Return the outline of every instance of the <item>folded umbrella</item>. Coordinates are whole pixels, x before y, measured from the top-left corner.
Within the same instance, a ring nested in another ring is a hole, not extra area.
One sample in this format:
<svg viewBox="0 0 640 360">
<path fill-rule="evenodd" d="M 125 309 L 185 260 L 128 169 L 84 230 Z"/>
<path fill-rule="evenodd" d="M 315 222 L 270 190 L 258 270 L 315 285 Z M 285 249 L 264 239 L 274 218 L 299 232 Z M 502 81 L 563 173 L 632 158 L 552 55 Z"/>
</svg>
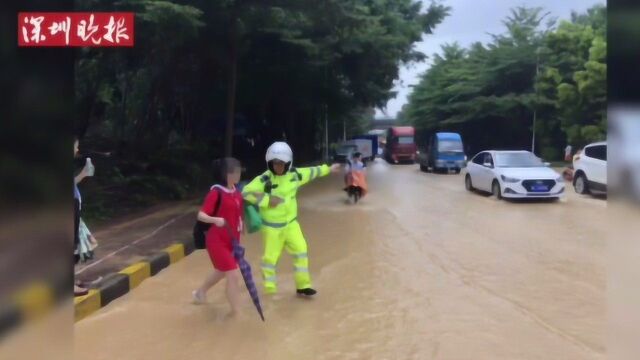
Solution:
<svg viewBox="0 0 640 360">
<path fill-rule="evenodd" d="M 234 237 L 232 232 L 227 223 L 225 225 L 232 240 L 233 250 L 233 255 L 237 262 L 247 289 L 256 308 L 262 320 L 265 321 L 256 285 L 253 279 L 251 267 L 246 259 L 244 258 L 245 250 L 240 244 L 238 240 Z"/>
</svg>

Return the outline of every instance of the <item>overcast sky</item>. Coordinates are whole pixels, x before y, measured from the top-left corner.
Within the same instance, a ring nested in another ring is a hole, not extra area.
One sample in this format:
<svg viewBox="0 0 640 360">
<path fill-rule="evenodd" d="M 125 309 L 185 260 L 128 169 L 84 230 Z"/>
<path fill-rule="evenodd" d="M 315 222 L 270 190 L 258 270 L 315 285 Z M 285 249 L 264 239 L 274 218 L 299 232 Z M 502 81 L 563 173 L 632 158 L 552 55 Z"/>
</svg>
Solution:
<svg viewBox="0 0 640 360">
<path fill-rule="evenodd" d="M 530 7 L 535 7 L 539 6 L 551 12 L 552 16 L 560 19 L 569 19 L 572 10 L 582 12 L 594 5 L 604 3 L 602 0 L 441 0 L 446 5 L 451 7 L 450 15 L 434 29 L 434 34 L 423 37 L 423 41 L 416 44 L 416 48 L 430 57 L 424 62 L 401 68 L 399 78 L 396 82 L 395 90 L 399 95 L 389 101 L 385 111 L 388 116 L 394 117 L 406 102 L 411 90 L 410 86 L 418 83 L 420 74 L 429 68 L 433 53 L 440 53 L 441 44 L 456 42 L 465 47 L 477 41 L 486 42 L 490 40 L 488 33 L 497 34 L 505 31 L 502 21 L 509 15 L 511 8 L 523 5 Z M 379 108 L 376 112 L 376 117 L 386 117 Z M 423 0 L 423 8 L 427 7 L 429 2 Z"/>
</svg>

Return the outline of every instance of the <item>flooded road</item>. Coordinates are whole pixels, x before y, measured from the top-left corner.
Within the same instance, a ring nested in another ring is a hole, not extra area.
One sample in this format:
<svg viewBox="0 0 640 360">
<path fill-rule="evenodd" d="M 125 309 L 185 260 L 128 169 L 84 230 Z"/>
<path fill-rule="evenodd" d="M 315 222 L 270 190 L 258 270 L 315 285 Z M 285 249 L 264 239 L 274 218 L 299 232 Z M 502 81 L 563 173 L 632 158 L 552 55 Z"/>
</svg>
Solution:
<svg viewBox="0 0 640 360">
<path fill-rule="evenodd" d="M 417 166 L 390 166 L 380 160 L 369 168 L 369 196 L 356 206 L 345 204 L 346 195 L 341 190 L 341 176 L 331 176 L 309 186 L 300 193 L 300 220 L 309 245 L 311 275 L 319 296 L 310 300 L 296 298 L 290 257 L 284 253 L 278 266 L 279 295 L 261 296 L 267 322 L 262 323 L 246 296 L 246 310 L 239 318 L 229 319 L 223 285 L 211 289 L 207 306 L 190 305 L 190 291 L 198 286 L 211 265 L 205 251 L 197 252 L 142 283 L 137 289 L 75 325 L 75 346 L 78 359 L 316 359 L 604 359 L 605 355 L 605 201 L 577 196 L 569 186 L 567 199 L 556 203 L 511 203 L 464 191 L 463 176 L 419 173 Z M 243 239 L 257 282 L 262 245 L 259 237 L 251 235 Z"/>
</svg>

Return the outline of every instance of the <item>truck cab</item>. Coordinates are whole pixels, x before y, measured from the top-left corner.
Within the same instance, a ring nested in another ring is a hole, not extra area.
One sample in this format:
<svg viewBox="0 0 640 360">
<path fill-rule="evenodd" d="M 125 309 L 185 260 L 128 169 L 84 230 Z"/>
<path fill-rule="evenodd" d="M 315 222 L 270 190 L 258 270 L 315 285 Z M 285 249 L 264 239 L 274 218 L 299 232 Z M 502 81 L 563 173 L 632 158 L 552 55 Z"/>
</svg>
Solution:
<svg viewBox="0 0 640 360">
<path fill-rule="evenodd" d="M 465 156 L 463 144 L 460 134 L 447 132 L 438 132 L 430 137 L 427 147 L 427 151 L 420 156 L 419 160 L 421 171 L 427 171 L 432 170 L 435 172 L 452 170 L 456 173 L 460 173 L 461 169 L 466 166 Z"/>
<path fill-rule="evenodd" d="M 408 126 L 400 126 L 396 127 L 391 127 L 388 131 L 387 136 L 387 140 L 385 148 L 385 157 L 388 162 L 395 164 L 402 162 L 406 162 L 415 163 L 417 148 L 415 142 L 415 128 Z"/>
</svg>

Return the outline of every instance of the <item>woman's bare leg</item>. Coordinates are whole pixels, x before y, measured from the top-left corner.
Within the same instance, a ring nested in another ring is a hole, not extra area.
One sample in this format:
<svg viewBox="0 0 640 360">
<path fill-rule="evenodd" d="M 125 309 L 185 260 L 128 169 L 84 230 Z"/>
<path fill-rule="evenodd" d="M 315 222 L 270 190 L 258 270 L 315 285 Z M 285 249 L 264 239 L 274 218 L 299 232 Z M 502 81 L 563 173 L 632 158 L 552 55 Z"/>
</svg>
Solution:
<svg viewBox="0 0 640 360">
<path fill-rule="evenodd" d="M 217 270 L 215 270 L 207 276 L 202 284 L 200 288 L 196 289 L 193 293 L 194 303 L 201 303 L 206 302 L 206 293 L 223 278 L 225 273 L 221 272 Z"/>
<path fill-rule="evenodd" d="M 226 278 L 226 294 L 232 310 L 232 315 L 238 314 L 240 309 L 240 286 L 239 282 L 240 278 L 239 271 L 238 269 L 230 271 L 224 273 Z"/>
<path fill-rule="evenodd" d="M 220 271 L 216 270 L 215 270 L 207 276 L 202 285 L 198 290 L 200 290 L 204 293 L 208 292 L 208 290 L 218 283 L 224 277 L 224 273 Z"/>
</svg>

